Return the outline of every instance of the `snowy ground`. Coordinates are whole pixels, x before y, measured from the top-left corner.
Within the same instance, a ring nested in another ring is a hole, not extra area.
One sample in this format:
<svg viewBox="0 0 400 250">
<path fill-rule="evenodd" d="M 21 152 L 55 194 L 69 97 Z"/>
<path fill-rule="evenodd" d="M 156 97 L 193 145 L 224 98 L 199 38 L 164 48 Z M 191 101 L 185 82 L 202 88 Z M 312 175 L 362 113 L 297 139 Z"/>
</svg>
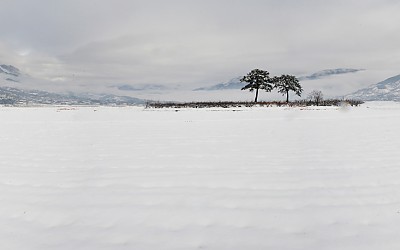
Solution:
<svg viewBox="0 0 400 250">
<path fill-rule="evenodd" d="M 56 108 L 0 108 L 0 249 L 9 250 L 105 250 L 133 249 L 138 250 L 184 250 L 199 249 L 222 250 L 298 249 L 311 250 L 331 249 L 400 250 L 400 105 L 395 103 L 368 103 L 358 108 L 261 108 L 228 110 L 216 109 L 194 110 L 144 110 L 140 108 Z"/>
</svg>

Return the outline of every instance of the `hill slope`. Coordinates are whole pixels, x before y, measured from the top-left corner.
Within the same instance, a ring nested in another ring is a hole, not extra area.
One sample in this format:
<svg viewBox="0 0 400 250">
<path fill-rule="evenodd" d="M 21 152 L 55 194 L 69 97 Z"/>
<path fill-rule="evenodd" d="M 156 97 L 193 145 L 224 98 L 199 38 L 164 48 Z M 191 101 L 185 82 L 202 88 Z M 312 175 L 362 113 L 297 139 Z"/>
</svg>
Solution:
<svg viewBox="0 0 400 250">
<path fill-rule="evenodd" d="M 357 99 L 365 101 L 400 101 L 400 75 L 395 76 L 385 80 L 376 84 L 370 86 L 370 87 L 362 89 L 350 94 L 345 96 L 345 98 L 352 99 Z"/>
<path fill-rule="evenodd" d="M 78 94 L 74 93 L 64 94 L 60 94 L 37 90 L 25 90 L 17 88 L 9 87 L 0 87 L 0 104 L 13 105 L 129 105 L 144 104 L 144 100 L 136 98 L 124 96 L 119 96 L 107 94 L 93 95 L 95 94 Z"/>
<path fill-rule="evenodd" d="M 211 86 L 207 87 L 203 87 L 195 89 L 193 90 L 196 91 L 211 91 L 217 90 L 236 89 L 240 89 L 246 85 L 242 82 L 240 82 L 240 78 L 242 77 L 237 77 L 232 79 L 227 82 L 221 83 Z"/>
<path fill-rule="evenodd" d="M 12 65 L 0 64 L 0 104 L 15 105 L 95 105 L 129 105 L 144 104 L 145 100 L 127 96 L 121 96 L 109 94 L 103 94 L 81 93 L 70 92 L 66 94 L 49 92 L 41 90 L 31 89 L 35 84 L 35 79 L 24 73 Z M 30 86 L 26 85 L 31 82 Z"/>
</svg>

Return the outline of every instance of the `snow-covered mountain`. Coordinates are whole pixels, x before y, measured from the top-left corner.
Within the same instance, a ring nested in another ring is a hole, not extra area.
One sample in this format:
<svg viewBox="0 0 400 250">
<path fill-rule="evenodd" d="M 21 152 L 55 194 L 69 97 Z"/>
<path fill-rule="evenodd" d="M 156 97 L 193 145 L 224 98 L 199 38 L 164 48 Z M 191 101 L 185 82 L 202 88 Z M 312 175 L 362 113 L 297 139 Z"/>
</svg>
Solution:
<svg viewBox="0 0 400 250">
<path fill-rule="evenodd" d="M 37 90 L 24 90 L 19 88 L 7 87 L 0 87 L 0 105 L 111 105 L 131 105 L 144 104 L 144 100 L 136 98 L 124 96 L 119 96 L 107 94 L 96 94 L 82 93 L 78 94 L 76 93 L 60 94 Z"/>
<path fill-rule="evenodd" d="M 245 84 L 239 81 L 241 77 L 236 77 L 227 82 L 223 83 L 220 83 L 209 87 L 205 87 L 194 89 L 194 91 L 211 91 L 217 90 L 236 89 L 241 89 Z"/>
<path fill-rule="evenodd" d="M 4 73 L 4 74 L 13 76 L 17 77 L 21 74 L 20 73 L 19 69 L 11 65 L 7 65 L 4 64 L 0 65 L 0 73 Z"/>
<path fill-rule="evenodd" d="M 11 65 L 7 65 L 3 64 L 1 65 L 0 66 L 0 81 L 8 83 L 16 83 L 20 82 L 20 79 L 21 73 L 19 69 Z"/>
<path fill-rule="evenodd" d="M 329 77 L 329 76 L 340 75 L 351 73 L 355 73 L 364 70 L 362 69 L 340 68 L 339 68 L 335 69 L 328 69 L 317 72 L 309 75 L 297 77 L 300 81 L 313 80 Z M 217 90 L 236 89 L 241 89 L 245 84 L 239 81 L 241 77 L 236 77 L 227 82 L 221 83 L 207 87 L 203 87 L 195 89 L 193 90 L 196 91 L 213 91 Z"/>
<path fill-rule="evenodd" d="M 121 91 L 131 91 L 135 92 L 140 91 L 161 91 L 170 90 L 170 88 L 164 85 L 158 84 L 147 84 L 137 85 L 124 84 L 120 85 L 115 85 L 111 86 L 111 88 L 115 88 Z"/>
<path fill-rule="evenodd" d="M 350 94 L 345 96 L 345 98 L 352 99 L 357 99 L 365 101 L 400 101 L 400 75 L 392 77 L 366 88 L 362 89 Z"/>
<path fill-rule="evenodd" d="M 323 78 L 334 75 L 339 75 L 351 73 L 355 73 L 361 71 L 363 71 L 363 69 L 359 69 L 343 68 L 338 68 L 336 69 L 328 69 L 317 72 L 310 75 L 298 77 L 298 78 L 300 81 L 309 80 L 315 80 Z"/>
<path fill-rule="evenodd" d="M 109 105 L 129 105 L 144 104 L 144 100 L 132 97 L 126 96 L 121 96 L 106 94 L 73 93 L 64 94 L 60 94 L 37 90 L 25 90 L 17 88 L 9 87 L 0 87 L 0 105 Z"/>
<path fill-rule="evenodd" d="M 126 96 L 121 96 L 109 94 L 78 93 L 74 92 L 62 93 L 55 93 L 36 89 L 32 89 L 33 84 L 37 81 L 28 75 L 23 73 L 17 68 L 11 65 L 0 64 L 0 104 L 15 105 L 93 105 L 133 105 L 146 103 L 142 99 Z"/>
</svg>

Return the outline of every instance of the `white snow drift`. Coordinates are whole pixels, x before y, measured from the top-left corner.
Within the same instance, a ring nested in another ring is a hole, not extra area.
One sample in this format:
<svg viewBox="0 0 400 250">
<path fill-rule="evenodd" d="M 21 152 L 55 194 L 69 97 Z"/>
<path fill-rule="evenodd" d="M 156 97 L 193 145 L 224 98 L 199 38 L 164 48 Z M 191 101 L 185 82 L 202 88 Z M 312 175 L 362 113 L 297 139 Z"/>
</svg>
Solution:
<svg viewBox="0 0 400 250">
<path fill-rule="evenodd" d="M 15 250 L 118 250 L 122 249 L 153 250 L 205 249 L 216 250 L 302 249 L 309 250 L 331 249 L 400 250 L 400 134 L 400 105 L 395 103 L 374 104 L 368 103 L 356 108 L 279 108 L 176 110 L 144 110 L 140 108 L 72 108 L 68 107 L 30 108 L 0 108 L 0 249 Z"/>
</svg>

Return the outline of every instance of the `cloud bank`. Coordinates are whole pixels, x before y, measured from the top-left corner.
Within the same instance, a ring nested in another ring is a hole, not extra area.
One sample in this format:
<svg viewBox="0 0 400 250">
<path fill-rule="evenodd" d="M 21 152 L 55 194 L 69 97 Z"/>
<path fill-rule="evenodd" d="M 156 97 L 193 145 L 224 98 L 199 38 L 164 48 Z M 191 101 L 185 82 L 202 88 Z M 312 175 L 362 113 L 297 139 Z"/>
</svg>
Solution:
<svg viewBox="0 0 400 250">
<path fill-rule="evenodd" d="M 355 88 L 361 85 L 368 85 L 387 76 L 399 74 L 400 34 L 398 30 L 400 2 L 391 0 L 336 0 L 320 1 L 314 0 L 296 1 L 292 0 L 272 1 L 251 0 L 247 1 L 229 0 L 160 1 L 114 0 L 61 1 L 45 0 L 36 1 L 26 0 L 3 0 L 0 12 L 0 21 L 3 25 L 0 35 L 0 64 L 12 64 L 32 76 L 72 88 L 100 89 L 121 82 L 131 85 L 151 84 L 178 85 L 189 89 L 203 86 L 207 83 L 224 82 L 236 76 L 245 74 L 253 68 L 262 68 L 276 75 L 287 73 L 297 75 L 306 75 L 319 69 L 339 67 L 356 69 L 363 68 L 368 69 L 368 74 L 360 74 L 360 78 L 352 78 L 341 83 Z"/>
</svg>

